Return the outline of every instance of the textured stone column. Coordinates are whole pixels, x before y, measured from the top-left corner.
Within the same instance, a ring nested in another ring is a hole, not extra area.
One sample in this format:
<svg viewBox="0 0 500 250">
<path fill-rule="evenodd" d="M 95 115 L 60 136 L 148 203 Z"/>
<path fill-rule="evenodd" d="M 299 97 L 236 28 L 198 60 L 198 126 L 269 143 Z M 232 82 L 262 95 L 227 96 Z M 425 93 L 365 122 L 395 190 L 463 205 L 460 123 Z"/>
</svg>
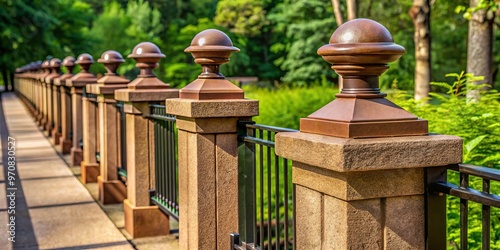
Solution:
<svg viewBox="0 0 500 250">
<path fill-rule="evenodd" d="M 51 69 L 51 73 L 45 77 L 45 81 L 47 86 L 48 96 L 48 122 L 45 128 L 47 131 L 49 136 L 52 136 L 53 141 L 56 146 L 59 142 L 59 134 L 53 134 L 53 130 L 55 126 L 55 119 L 58 115 L 57 114 L 57 90 L 56 85 L 53 85 L 53 80 L 57 78 L 61 75 L 60 72 L 61 60 L 57 58 L 52 58 L 49 63 L 49 68 Z"/>
<path fill-rule="evenodd" d="M 68 104 L 65 89 L 65 81 L 73 76 L 72 72 L 74 65 L 74 57 L 66 57 L 60 65 L 66 67 L 68 72 L 59 76 L 59 77 L 52 79 L 53 85 L 53 95 L 56 96 L 55 104 L 54 108 L 55 112 L 54 119 L 54 127 L 52 135 L 54 144 L 57 145 L 61 144 L 61 151 L 64 153 L 69 153 L 71 142 L 69 139 L 69 131 L 64 131 L 64 126 L 69 126 L 66 124 L 66 112 Z M 68 133 L 65 139 L 63 131 Z"/>
<path fill-rule="evenodd" d="M 61 104 L 61 137 L 60 141 L 61 147 L 61 151 L 64 155 L 69 153 L 72 145 L 70 131 L 71 133 L 71 109 L 70 111 L 71 103 L 71 96 L 67 92 L 66 80 L 74 76 L 72 72 L 73 71 L 75 59 L 71 56 L 67 56 L 63 61 L 62 65 L 67 68 L 67 72 L 55 80 L 54 84 L 57 86 L 60 86 Z"/>
<path fill-rule="evenodd" d="M 168 216 L 161 212 L 157 206 L 151 205 L 149 191 L 154 178 L 154 171 L 149 171 L 154 168 L 153 158 L 154 152 L 153 142 L 154 138 L 149 129 L 151 121 L 145 116 L 149 115 L 150 109 L 149 104 L 162 103 L 165 99 L 178 97 L 178 90 L 171 88 L 154 75 L 153 71 L 158 65 L 158 61 L 165 56 L 155 44 L 147 42 L 143 42 L 134 47 L 133 52 L 129 57 L 134 58 L 137 62 L 136 66 L 141 69 L 139 76 L 128 85 L 127 89 L 115 90 L 115 98 L 125 103 L 126 122 L 127 162 L 127 199 L 123 200 L 125 215 L 125 229 L 133 238 L 163 235 L 169 234 L 169 221 Z"/>
<path fill-rule="evenodd" d="M 119 53 L 115 51 L 110 50 L 103 53 L 98 61 L 104 64 L 107 70 L 106 75 L 98 80 L 96 84 L 87 85 L 87 91 L 97 95 L 99 124 L 99 140 L 100 164 L 97 170 L 98 176 L 95 176 L 99 187 L 99 199 L 103 204 L 120 203 L 126 198 L 126 188 L 123 182 L 119 180 L 118 169 L 121 163 L 119 159 L 120 151 L 119 115 L 117 108 L 117 103 L 114 97 L 114 90 L 127 87 L 128 80 L 117 75 L 116 71 L 119 65 L 125 61 Z"/>
<path fill-rule="evenodd" d="M 88 70 L 94 61 L 91 55 L 85 53 L 78 56 L 78 58 L 75 63 L 80 65 L 82 71 L 67 80 L 66 81 L 66 85 L 71 88 L 72 116 L 72 129 L 73 133 L 71 153 L 71 162 L 70 162 L 73 166 L 80 165 L 83 158 L 83 152 L 80 143 L 83 138 L 82 130 L 83 132 L 82 113 L 82 100 L 83 88 L 87 85 L 85 84 L 95 83 L 97 80 L 93 74 L 88 72 Z"/>
<path fill-rule="evenodd" d="M 37 75 L 37 77 L 36 81 L 39 87 L 40 95 L 40 101 L 39 99 L 40 107 L 40 112 L 37 118 L 38 124 L 40 127 L 45 128 L 45 127 L 47 120 L 47 90 L 43 81 L 44 78 L 50 73 L 49 70 L 49 60 L 47 60 L 42 63 L 41 68 L 43 72 Z"/>
<path fill-rule="evenodd" d="M 97 109 L 96 105 L 97 101 L 94 97 L 91 98 L 86 95 L 82 95 L 82 125 L 83 131 L 82 135 L 83 145 L 83 159 L 80 164 L 81 168 L 81 179 L 83 183 L 87 183 L 96 182 L 99 174 L 99 163 L 97 163 L 96 155 L 97 145 L 99 143 L 97 140 L 97 136 L 96 115 Z M 87 90 L 88 86 L 93 84 L 87 84 Z"/>
<path fill-rule="evenodd" d="M 300 132 L 292 133 L 277 133 L 276 138 L 276 154 L 293 161 L 292 179 L 296 193 L 295 198 L 295 231 L 296 249 L 426 249 L 425 200 L 425 168 L 460 163 L 462 156 L 462 141 L 459 137 L 442 135 L 427 135 L 427 122 L 416 117 L 384 98 L 385 94 L 380 92 L 378 78 L 388 67 L 388 63 L 397 60 L 404 52 L 404 48 L 394 43 L 391 35 L 387 29 L 378 23 L 367 19 L 354 19 L 340 26 L 333 34 L 328 45 L 322 47 L 317 51 L 344 79 L 343 88 L 335 100 L 301 121 Z"/>
<path fill-rule="evenodd" d="M 195 36 L 190 46 L 184 51 L 192 53 L 196 63 L 202 64 L 202 74 L 194 81 L 179 91 L 179 99 L 172 99 L 166 100 L 167 113 L 177 115 L 178 138 L 179 180 L 179 237 L 180 249 L 230 249 L 229 234 L 238 231 L 238 175 L 237 152 L 237 120 L 242 119 L 249 119 L 253 116 L 258 115 L 258 102 L 244 99 L 243 91 L 225 79 L 223 75 L 219 73 L 219 66 L 229 61 L 230 54 L 239 50 L 223 32 L 211 29 L 202 32 Z"/>
</svg>

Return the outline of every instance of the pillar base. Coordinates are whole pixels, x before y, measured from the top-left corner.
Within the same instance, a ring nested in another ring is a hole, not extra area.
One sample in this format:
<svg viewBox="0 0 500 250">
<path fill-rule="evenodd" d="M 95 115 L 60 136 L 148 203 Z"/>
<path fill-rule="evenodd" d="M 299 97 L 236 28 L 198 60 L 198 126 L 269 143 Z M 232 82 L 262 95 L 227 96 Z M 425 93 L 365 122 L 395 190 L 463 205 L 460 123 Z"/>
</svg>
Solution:
<svg viewBox="0 0 500 250">
<path fill-rule="evenodd" d="M 53 129 L 52 133 L 53 143 L 55 145 L 59 145 L 61 141 L 60 138 L 61 140 L 61 134 L 56 130 L 58 129 Z"/>
<path fill-rule="evenodd" d="M 73 147 L 72 149 L 71 147 L 71 166 L 79 166 L 83 159 L 83 152 L 81 148 L 77 148 Z"/>
<path fill-rule="evenodd" d="M 61 153 L 64 154 L 69 154 L 71 152 L 72 142 L 71 140 L 68 140 L 63 137 L 62 136 L 60 140 L 61 144 Z"/>
<path fill-rule="evenodd" d="M 52 122 L 48 122 L 45 127 L 46 132 L 47 130 L 48 137 L 51 137 L 53 134 L 53 129 L 50 123 Z"/>
<path fill-rule="evenodd" d="M 99 190 L 99 201 L 103 204 L 114 204 L 123 202 L 123 201 L 127 196 L 127 192 L 126 187 L 123 182 L 119 180 L 115 180 L 107 181 L 103 180 L 102 176 L 98 176 L 97 179 Z"/>
<path fill-rule="evenodd" d="M 97 177 L 99 176 L 100 172 L 100 167 L 99 163 L 86 163 L 82 160 L 80 167 L 81 165 L 81 179 L 84 184 L 89 183 L 93 183 L 97 182 Z"/>
<path fill-rule="evenodd" d="M 147 237 L 167 235 L 169 234 L 169 217 L 165 214 L 156 206 L 146 206 L 136 207 L 131 204 L 128 199 L 124 200 L 125 227 L 126 231 L 134 238 Z"/>
</svg>

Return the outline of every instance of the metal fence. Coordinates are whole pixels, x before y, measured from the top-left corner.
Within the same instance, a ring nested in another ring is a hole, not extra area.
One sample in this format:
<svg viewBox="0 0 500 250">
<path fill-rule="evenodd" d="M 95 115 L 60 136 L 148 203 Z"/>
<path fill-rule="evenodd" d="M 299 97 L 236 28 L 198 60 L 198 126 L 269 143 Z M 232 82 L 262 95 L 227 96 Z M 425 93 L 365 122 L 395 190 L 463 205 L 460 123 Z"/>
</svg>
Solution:
<svg viewBox="0 0 500 250">
<path fill-rule="evenodd" d="M 178 165 L 177 142 L 176 116 L 170 114 L 166 114 L 166 107 L 162 105 L 150 104 L 151 111 L 149 118 L 154 122 L 154 141 L 155 181 L 155 187 L 151 200 L 154 204 L 158 205 L 161 210 L 178 221 L 179 210 L 178 201 L 179 192 L 178 187 Z"/>
<path fill-rule="evenodd" d="M 118 112 L 119 126 L 119 142 L 118 140 L 119 149 L 118 147 L 119 153 L 119 159 L 118 174 L 121 180 L 125 183 L 126 183 L 127 177 L 127 152 L 126 129 L 126 115 L 124 111 L 124 103 L 120 101 L 117 101 L 116 107 Z"/>
<path fill-rule="evenodd" d="M 500 207 L 500 196 L 490 193 L 491 181 L 495 181 L 495 189 L 499 191 L 500 174 L 500 170 L 484 167 L 462 164 L 457 165 L 451 165 L 439 171 L 443 173 L 428 173 L 427 176 L 438 176 L 436 180 L 429 183 L 428 190 L 429 193 L 427 198 L 428 234 L 429 249 L 444 249 L 448 247 L 465 250 L 471 248 L 479 248 L 479 243 L 483 249 L 490 249 L 492 241 L 491 236 L 491 226 L 500 223 L 498 209 L 492 224 L 491 215 L 492 206 L 495 210 Z M 459 225 L 452 225 L 455 216 L 448 214 L 448 226 L 447 223 L 447 213 L 454 212 L 453 204 L 459 202 Z M 459 233 L 460 242 L 459 245 L 447 240 L 446 227 L 450 233 Z M 481 230 L 475 227 L 473 232 L 469 231 L 471 224 L 481 224 Z M 494 241 L 498 241 L 499 235 L 496 235 Z M 447 194 L 448 201 L 442 194 Z M 457 184 L 450 182 L 459 182 Z"/>
<path fill-rule="evenodd" d="M 276 134 L 280 132 L 297 132 L 295 130 L 256 124 L 245 121 L 238 124 L 238 131 L 239 199 L 239 234 L 231 234 L 231 241 L 235 249 L 294 249 L 294 191 L 291 180 L 291 161 L 277 156 L 274 151 L 274 139 Z"/>
</svg>

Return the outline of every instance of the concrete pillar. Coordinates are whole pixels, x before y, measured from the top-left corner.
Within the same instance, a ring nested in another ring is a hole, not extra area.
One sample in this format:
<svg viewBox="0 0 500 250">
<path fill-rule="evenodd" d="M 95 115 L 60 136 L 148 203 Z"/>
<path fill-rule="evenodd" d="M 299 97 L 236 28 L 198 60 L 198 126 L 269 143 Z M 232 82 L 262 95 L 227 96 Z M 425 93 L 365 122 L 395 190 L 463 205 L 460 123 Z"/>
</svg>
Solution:
<svg viewBox="0 0 500 250">
<path fill-rule="evenodd" d="M 85 95 L 82 98 L 82 124 L 83 132 L 82 130 L 83 150 L 83 159 L 80 164 L 81 168 L 81 179 L 83 183 L 87 183 L 96 182 L 99 174 L 99 163 L 97 162 L 96 155 L 97 145 L 99 142 L 97 139 L 96 112 L 97 112 L 97 99 L 93 97 L 91 98 Z M 88 84 L 87 86 L 87 87 L 92 84 Z"/>
<path fill-rule="evenodd" d="M 114 98 L 114 90 L 127 87 L 128 80 L 117 75 L 116 71 L 119 65 L 125 61 L 119 53 L 115 51 L 110 50 L 103 53 L 98 61 L 104 64 L 107 70 L 106 75 L 98 80 L 96 84 L 87 85 L 87 91 L 97 95 L 99 124 L 98 130 L 100 134 L 99 139 L 100 164 L 97 170 L 98 175 L 91 181 L 97 181 L 99 188 L 99 201 L 104 204 L 120 203 L 126 198 L 126 188 L 123 182 L 119 180 L 118 169 L 121 163 L 119 160 L 120 149 L 119 117 L 116 100 Z"/>
<path fill-rule="evenodd" d="M 212 29 L 203 31 L 194 37 L 190 46 L 184 51 L 192 53 L 196 63 L 202 64 L 202 74 L 193 82 L 179 91 L 179 99 L 172 99 L 166 100 L 167 113 L 177 115 L 178 139 L 179 179 L 179 237 L 180 249 L 230 249 L 229 234 L 238 231 L 238 174 L 237 151 L 237 120 L 242 119 L 250 119 L 258 114 L 258 101 L 244 99 L 244 94 L 242 90 L 224 78 L 219 71 L 219 66 L 229 61 L 230 54 L 239 50 L 224 33 L 217 30 Z"/>
<path fill-rule="evenodd" d="M 56 85 L 53 85 L 53 79 L 60 77 L 60 72 L 61 60 L 57 58 L 50 59 L 49 66 L 52 72 L 46 76 L 45 80 L 49 97 L 48 98 L 49 102 L 48 103 L 48 122 L 45 128 L 47 131 L 49 136 L 52 136 L 52 140 L 56 146 L 59 142 L 59 134 L 53 134 L 53 130 L 55 126 L 55 118 L 58 117 L 57 110 L 57 90 Z"/>
<path fill-rule="evenodd" d="M 70 130 L 71 132 L 71 113 L 70 109 L 71 105 L 71 96 L 67 93 L 66 80 L 71 78 L 73 75 L 73 71 L 75 59 L 71 56 L 67 56 L 62 62 L 62 66 L 66 67 L 67 72 L 54 80 L 54 85 L 59 86 L 60 104 L 60 122 L 61 132 L 59 141 L 61 146 L 61 153 L 66 154 L 70 153 L 71 145 Z"/>
<path fill-rule="evenodd" d="M 331 36 L 330 43 L 320 48 L 318 52 L 343 79 L 343 87 L 336 99 L 302 120 L 299 133 L 277 133 L 276 138 L 276 154 L 293 161 L 292 179 L 296 193 L 295 198 L 295 230 L 296 249 L 426 249 L 425 200 L 425 168 L 460 163 L 462 155 L 462 141 L 459 137 L 442 135 L 428 135 L 427 122 L 416 117 L 384 98 L 385 94 L 380 92 L 378 77 L 389 68 L 387 64 L 396 60 L 404 53 L 404 48 L 394 43 L 391 35 L 387 29 L 378 23 L 367 19 L 354 19 L 340 26 Z"/>
<path fill-rule="evenodd" d="M 70 162 L 72 166 L 80 165 L 83 158 L 83 152 L 80 143 L 83 139 L 82 103 L 82 99 L 83 89 L 88 84 L 94 83 L 98 80 L 93 74 L 88 72 L 91 65 L 94 62 L 92 56 L 86 53 L 85 53 L 78 56 L 78 59 L 74 62 L 80 65 L 81 69 L 81 72 L 66 80 L 66 85 L 71 88 L 72 116 L 72 128 L 73 136 L 72 140 L 71 157 L 71 162 Z"/>
<path fill-rule="evenodd" d="M 40 107 L 40 112 L 37 118 L 38 124 L 40 127 L 45 128 L 45 127 L 47 120 L 47 90 L 45 86 L 45 84 L 43 80 L 49 73 L 49 60 L 47 60 L 42 63 L 41 68 L 44 71 L 36 76 L 36 81 L 39 87 L 40 95 L 40 101 L 39 99 Z"/>
<path fill-rule="evenodd" d="M 154 165 L 153 159 L 154 151 L 153 143 L 154 137 L 150 128 L 152 122 L 146 117 L 150 111 L 149 104 L 160 103 L 166 99 L 178 97 L 178 90 L 172 88 L 154 76 L 153 69 L 157 67 L 160 59 L 165 57 L 154 43 L 144 42 L 134 47 L 132 54 L 127 57 L 134 58 L 137 62 L 136 66 L 141 69 L 141 74 L 124 89 L 116 90 L 115 95 L 116 99 L 125 102 L 126 123 L 127 167 L 127 199 L 123 200 L 125 215 L 125 229 L 134 238 L 163 235 L 169 234 L 169 218 L 156 206 L 151 204 L 149 191 L 154 178 Z"/>
</svg>

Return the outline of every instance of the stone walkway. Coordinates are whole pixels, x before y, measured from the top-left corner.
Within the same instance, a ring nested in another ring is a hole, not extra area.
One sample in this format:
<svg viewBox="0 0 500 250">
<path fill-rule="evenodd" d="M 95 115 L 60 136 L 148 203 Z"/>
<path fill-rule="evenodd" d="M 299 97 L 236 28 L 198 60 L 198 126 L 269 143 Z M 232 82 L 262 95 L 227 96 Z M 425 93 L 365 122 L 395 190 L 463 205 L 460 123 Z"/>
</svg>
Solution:
<svg viewBox="0 0 500 250">
<path fill-rule="evenodd" d="M 13 93 L 3 93 L 0 98 L 2 104 L 0 108 L 0 138 L 1 142 L 0 159 L 0 249 L 134 249 L 119 230 L 102 210 L 79 180 L 75 177 L 68 167 L 37 127 L 18 98 Z M 8 169 L 11 159 L 7 156 L 15 154 L 16 167 Z M 16 143 L 14 151 L 10 149 L 9 140 Z M 13 242 L 8 239 L 11 235 L 15 236 Z M 14 225 L 9 228 L 8 223 Z"/>
</svg>

